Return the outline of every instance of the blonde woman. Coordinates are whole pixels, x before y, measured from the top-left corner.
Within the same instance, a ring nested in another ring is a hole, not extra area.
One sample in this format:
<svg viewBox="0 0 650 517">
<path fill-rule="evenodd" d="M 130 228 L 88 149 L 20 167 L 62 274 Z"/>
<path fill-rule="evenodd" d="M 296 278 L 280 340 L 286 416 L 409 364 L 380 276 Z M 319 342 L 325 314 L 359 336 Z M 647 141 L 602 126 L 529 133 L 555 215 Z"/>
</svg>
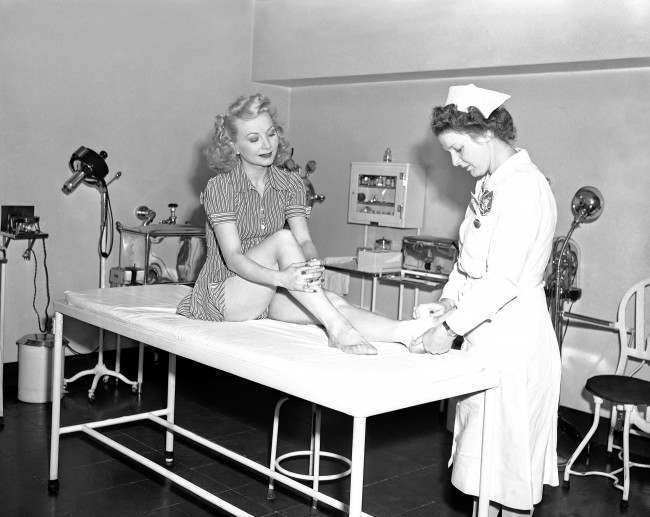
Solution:
<svg viewBox="0 0 650 517">
<path fill-rule="evenodd" d="M 376 349 L 369 341 L 401 342 L 407 345 L 431 327 L 432 323 L 426 320 L 395 321 L 352 306 L 340 297 L 321 288 L 322 266 L 308 227 L 304 185 L 297 173 L 287 171 L 280 166 L 287 158 L 289 145 L 284 137 L 275 112 L 268 98 L 256 94 L 238 98 L 225 113 L 216 117 L 213 140 L 207 154 L 208 160 L 215 174 L 208 182 L 203 195 L 203 204 L 207 217 L 207 259 L 192 291 L 178 306 L 178 313 L 193 318 L 220 321 L 239 321 L 267 318 L 296 323 L 318 323 L 323 325 L 328 335 L 330 345 L 348 353 L 359 354 L 376 354 Z M 286 220 L 289 229 L 283 229 Z"/>
</svg>

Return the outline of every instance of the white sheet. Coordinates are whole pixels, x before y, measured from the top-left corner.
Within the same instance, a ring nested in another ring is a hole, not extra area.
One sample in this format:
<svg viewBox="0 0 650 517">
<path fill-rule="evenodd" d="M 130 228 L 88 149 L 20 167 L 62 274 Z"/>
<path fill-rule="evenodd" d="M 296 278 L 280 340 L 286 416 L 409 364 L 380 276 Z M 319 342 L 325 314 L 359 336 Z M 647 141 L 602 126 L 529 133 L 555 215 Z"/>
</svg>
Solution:
<svg viewBox="0 0 650 517">
<path fill-rule="evenodd" d="M 345 354 L 328 346 L 325 332 L 317 326 L 291 324 L 267 319 L 239 323 L 192 320 L 175 314 L 176 305 L 189 288 L 177 285 L 153 285 L 147 286 L 110 288 L 65 293 L 66 301 L 54 303 L 56 311 L 128 336 L 159 348 L 345 413 L 354 416 L 369 416 L 495 386 L 497 382 L 495 375 L 469 359 L 465 353 L 456 351 L 440 356 L 410 354 L 401 344 L 377 343 L 379 354 L 375 356 L 357 356 Z"/>
</svg>

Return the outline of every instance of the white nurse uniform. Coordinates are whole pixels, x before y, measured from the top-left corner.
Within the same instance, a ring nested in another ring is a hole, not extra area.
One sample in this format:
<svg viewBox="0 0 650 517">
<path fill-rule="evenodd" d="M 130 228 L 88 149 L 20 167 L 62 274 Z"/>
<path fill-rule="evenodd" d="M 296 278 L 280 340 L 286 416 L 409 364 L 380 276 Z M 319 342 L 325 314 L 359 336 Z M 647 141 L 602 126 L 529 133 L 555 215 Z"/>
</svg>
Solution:
<svg viewBox="0 0 650 517">
<path fill-rule="evenodd" d="M 547 309 L 543 287 L 543 275 L 549 257 L 556 224 L 556 203 L 547 180 L 533 163 L 525 150 L 519 150 L 495 171 L 479 180 L 460 228 L 460 256 L 440 297 L 453 299 L 458 309 L 446 319 L 450 329 L 465 336 L 464 349 L 470 354 L 476 355 L 501 373 L 501 383 L 495 401 L 496 428 L 493 434 L 491 456 L 492 463 L 490 500 L 515 509 L 529 509 L 541 500 L 543 484 L 558 485 L 556 445 L 561 366 L 558 346 Z M 483 405 L 481 396 L 468 396 L 457 403 L 454 435 L 452 483 L 463 492 L 478 496 Z"/>
</svg>

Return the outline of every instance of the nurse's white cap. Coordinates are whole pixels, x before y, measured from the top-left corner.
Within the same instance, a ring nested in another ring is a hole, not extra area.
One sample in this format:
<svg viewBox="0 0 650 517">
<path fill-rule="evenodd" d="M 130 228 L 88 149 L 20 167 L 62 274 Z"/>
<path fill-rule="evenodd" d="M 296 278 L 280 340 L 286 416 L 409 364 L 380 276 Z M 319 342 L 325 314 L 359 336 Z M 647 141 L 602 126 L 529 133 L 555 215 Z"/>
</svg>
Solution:
<svg viewBox="0 0 650 517">
<path fill-rule="evenodd" d="M 491 115 L 494 110 L 501 106 L 504 102 L 510 98 L 510 95 L 478 87 L 473 84 L 450 86 L 445 105 L 455 104 L 458 111 L 467 112 L 469 107 L 473 106 L 479 110 L 486 119 Z"/>
</svg>

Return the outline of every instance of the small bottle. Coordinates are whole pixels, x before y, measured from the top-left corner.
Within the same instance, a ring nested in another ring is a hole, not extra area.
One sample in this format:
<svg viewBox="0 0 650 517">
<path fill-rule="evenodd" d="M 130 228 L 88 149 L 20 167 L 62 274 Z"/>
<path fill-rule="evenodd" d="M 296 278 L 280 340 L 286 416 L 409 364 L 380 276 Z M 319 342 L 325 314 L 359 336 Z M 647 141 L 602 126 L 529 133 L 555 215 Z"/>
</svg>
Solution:
<svg viewBox="0 0 650 517">
<path fill-rule="evenodd" d="M 383 157 L 383 161 L 386 162 L 392 162 L 392 152 L 390 147 L 387 147 L 384 153 Z"/>
</svg>

